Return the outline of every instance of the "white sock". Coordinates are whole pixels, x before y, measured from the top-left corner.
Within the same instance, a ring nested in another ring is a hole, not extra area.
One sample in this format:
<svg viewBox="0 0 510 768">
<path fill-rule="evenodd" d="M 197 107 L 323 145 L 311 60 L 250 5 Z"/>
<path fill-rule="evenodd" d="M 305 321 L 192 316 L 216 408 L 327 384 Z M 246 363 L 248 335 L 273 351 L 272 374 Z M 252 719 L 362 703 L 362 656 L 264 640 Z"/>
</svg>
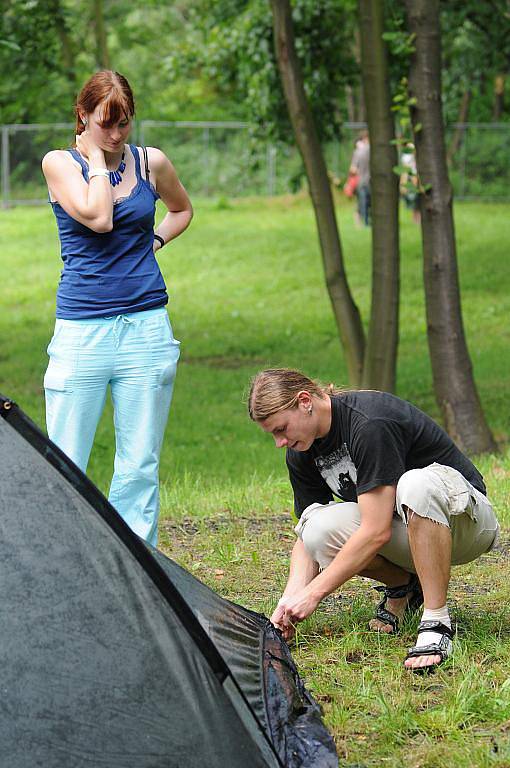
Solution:
<svg viewBox="0 0 510 768">
<path fill-rule="evenodd" d="M 438 609 L 424 609 L 421 621 L 439 621 L 451 629 L 451 622 L 447 605 Z M 439 642 L 442 635 L 439 633 L 427 631 L 419 634 L 415 645 L 419 647 Z"/>
</svg>

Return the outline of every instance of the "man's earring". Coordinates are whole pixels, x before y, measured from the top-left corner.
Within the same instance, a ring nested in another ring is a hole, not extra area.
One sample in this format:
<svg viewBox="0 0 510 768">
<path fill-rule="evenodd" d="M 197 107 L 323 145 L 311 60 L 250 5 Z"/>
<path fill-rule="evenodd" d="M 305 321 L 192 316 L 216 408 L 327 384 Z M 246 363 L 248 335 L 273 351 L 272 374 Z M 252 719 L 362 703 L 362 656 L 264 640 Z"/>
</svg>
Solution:
<svg viewBox="0 0 510 768">
<path fill-rule="evenodd" d="M 311 405 L 308 409 L 308 414 L 311 415 L 312 413 L 312 407 Z"/>
</svg>

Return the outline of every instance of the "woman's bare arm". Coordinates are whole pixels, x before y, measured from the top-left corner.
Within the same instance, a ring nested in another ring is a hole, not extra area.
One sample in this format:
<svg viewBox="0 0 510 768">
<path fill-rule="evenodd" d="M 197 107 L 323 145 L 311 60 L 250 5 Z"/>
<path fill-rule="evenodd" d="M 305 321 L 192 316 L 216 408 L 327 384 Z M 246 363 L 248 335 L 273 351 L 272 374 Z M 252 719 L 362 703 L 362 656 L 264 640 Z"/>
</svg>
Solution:
<svg viewBox="0 0 510 768">
<path fill-rule="evenodd" d="M 166 243 L 178 237 L 190 224 L 193 214 L 191 202 L 185 189 L 180 181 L 172 164 L 165 154 L 158 149 L 150 147 L 148 151 L 150 174 L 150 178 L 168 211 L 162 221 L 157 228 L 156 232 Z M 155 240 L 155 250 L 159 249 L 159 243 Z"/>
<path fill-rule="evenodd" d="M 87 184 L 82 175 L 80 167 L 68 152 L 57 150 L 46 154 L 42 162 L 42 167 L 52 199 L 58 202 L 70 216 L 96 232 L 110 232 L 113 225 L 113 203 L 112 190 L 107 176 L 93 176 Z M 88 160 L 90 168 L 106 168 L 104 153 L 83 133 L 77 139 L 77 145 L 81 152 Z"/>
</svg>

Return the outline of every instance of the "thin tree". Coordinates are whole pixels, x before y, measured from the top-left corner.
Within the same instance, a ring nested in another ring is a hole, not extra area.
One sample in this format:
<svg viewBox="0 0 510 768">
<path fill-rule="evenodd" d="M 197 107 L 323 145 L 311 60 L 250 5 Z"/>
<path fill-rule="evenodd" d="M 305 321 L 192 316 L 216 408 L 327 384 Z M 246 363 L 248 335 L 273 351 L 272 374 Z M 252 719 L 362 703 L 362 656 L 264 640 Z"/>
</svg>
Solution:
<svg viewBox="0 0 510 768">
<path fill-rule="evenodd" d="M 104 16 L 104 7 L 103 0 L 93 0 L 92 8 L 93 12 L 93 26 L 95 39 L 96 55 L 96 60 L 97 66 L 103 69 L 110 69 L 110 59 L 108 47 L 105 21 Z"/>
<path fill-rule="evenodd" d="M 409 86 L 418 175 L 423 189 L 421 211 L 425 291 L 428 338 L 435 393 L 447 430 L 459 447 L 470 454 L 496 450 L 496 445 L 485 419 L 476 387 L 464 332 L 461 309 L 453 215 L 453 194 L 448 175 L 441 101 L 441 38 L 438 0 L 405 0 L 408 29 L 414 42 L 414 51 L 411 55 Z"/>
<path fill-rule="evenodd" d="M 330 184 L 319 139 L 304 87 L 301 69 L 295 50 L 290 0 L 271 0 L 276 57 L 292 127 L 303 160 L 315 213 L 328 289 L 345 355 L 351 385 L 394 390 L 398 333 L 398 182 L 392 170 L 397 161 L 395 150 L 391 144 L 392 130 L 386 51 L 382 36 L 382 15 L 376 2 L 360 2 L 366 20 L 362 32 L 362 58 L 366 53 L 367 61 L 363 66 L 368 78 L 364 90 L 365 101 L 369 100 L 369 127 L 375 150 L 372 154 L 371 167 L 375 181 L 375 195 L 380 199 L 375 203 L 374 216 L 375 222 L 373 255 L 372 316 L 366 345 L 359 311 L 352 298 L 344 269 L 341 245 Z"/>
<path fill-rule="evenodd" d="M 76 73 L 75 69 L 76 51 L 74 43 L 70 31 L 65 10 L 62 4 L 61 0 L 47 0 L 47 5 L 48 9 L 51 13 L 56 31 L 60 42 L 62 65 L 67 79 L 74 89 L 76 85 Z"/>
<path fill-rule="evenodd" d="M 327 287 L 339 333 L 345 353 L 349 379 L 352 385 L 357 386 L 361 383 L 365 342 L 360 313 L 352 297 L 344 267 L 342 250 L 329 178 L 315 124 L 306 96 L 301 69 L 295 48 L 293 27 L 289 0 L 271 0 L 273 18 L 275 51 L 289 114 L 296 140 L 305 168 L 317 224 Z"/>
<path fill-rule="evenodd" d="M 391 106 L 388 64 L 388 51 L 383 37 L 384 29 L 384 8 L 380 0 L 358 0 L 358 6 L 361 36 L 361 65 L 371 149 L 370 162 L 372 204 L 372 288 L 370 321 L 363 369 L 362 386 L 366 388 L 379 388 L 390 392 L 395 390 L 399 311 L 399 180 L 392 170 L 398 163 L 396 146 L 392 141 L 395 137 Z"/>
</svg>

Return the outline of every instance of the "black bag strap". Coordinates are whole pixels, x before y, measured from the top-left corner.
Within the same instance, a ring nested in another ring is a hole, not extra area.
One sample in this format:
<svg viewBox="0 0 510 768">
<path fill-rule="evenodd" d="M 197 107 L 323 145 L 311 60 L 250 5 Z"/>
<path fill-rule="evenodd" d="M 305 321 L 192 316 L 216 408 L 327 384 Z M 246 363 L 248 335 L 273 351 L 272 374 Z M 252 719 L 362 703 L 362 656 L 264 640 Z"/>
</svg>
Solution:
<svg viewBox="0 0 510 768">
<path fill-rule="evenodd" d="M 143 152 L 145 168 L 145 177 L 147 181 L 149 181 L 150 173 L 148 158 L 147 148 L 144 146 L 142 148 Z"/>
</svg>

